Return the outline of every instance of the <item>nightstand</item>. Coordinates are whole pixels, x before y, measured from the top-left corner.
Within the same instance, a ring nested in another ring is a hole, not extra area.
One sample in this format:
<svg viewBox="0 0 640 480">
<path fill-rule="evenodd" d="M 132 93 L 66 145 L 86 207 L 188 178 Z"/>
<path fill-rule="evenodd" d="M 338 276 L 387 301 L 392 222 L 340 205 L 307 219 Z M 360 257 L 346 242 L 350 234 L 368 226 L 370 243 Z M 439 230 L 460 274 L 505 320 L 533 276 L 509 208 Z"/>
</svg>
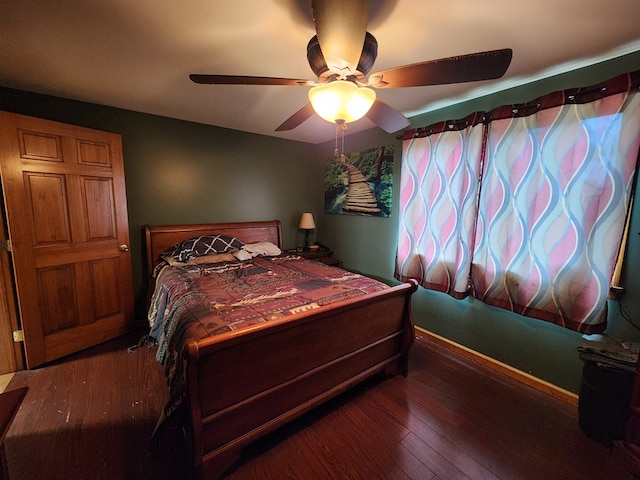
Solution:
<svg viewBox="0 0 640 480">
<path fill-rule="evenodd" d="M 324 263 L 328 265 L 336 266 L 340 266 L 341 262 L 337 259 L 332 256 L 333 252 L 330 250 L 309 250 L 311 251 L 296 252 L 296 254 L 306 259 L 318 261 Z"/>
</svg>

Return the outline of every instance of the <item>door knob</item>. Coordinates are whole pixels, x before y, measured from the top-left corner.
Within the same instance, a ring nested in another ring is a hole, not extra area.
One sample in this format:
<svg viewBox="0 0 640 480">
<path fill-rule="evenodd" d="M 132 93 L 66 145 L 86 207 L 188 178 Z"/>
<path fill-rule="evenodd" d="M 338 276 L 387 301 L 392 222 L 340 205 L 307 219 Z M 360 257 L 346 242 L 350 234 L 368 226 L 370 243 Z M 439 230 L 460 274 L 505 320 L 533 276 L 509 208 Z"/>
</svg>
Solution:
<svg viewBox="0 0 640 480">
<path fill-rule="evenodd" d="M 121 244 L 119 248 L 121 252 L 128 252 L 129 250 L 129 249 L 128 245 L 124 244 Z"/>
</svg>

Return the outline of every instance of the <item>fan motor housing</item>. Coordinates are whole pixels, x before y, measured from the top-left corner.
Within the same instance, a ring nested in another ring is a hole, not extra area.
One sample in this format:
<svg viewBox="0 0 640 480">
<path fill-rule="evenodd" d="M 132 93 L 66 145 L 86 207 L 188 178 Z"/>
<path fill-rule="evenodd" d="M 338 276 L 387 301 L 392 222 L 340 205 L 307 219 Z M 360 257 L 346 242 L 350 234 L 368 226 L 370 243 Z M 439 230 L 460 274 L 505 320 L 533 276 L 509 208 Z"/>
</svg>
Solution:
<svg viewBox="0 0 640 480">
<path fill-rule="evenodd" d="M 325 80 L 336 73 L 329 70 L 319 45 L 317 34 L 309 40 L 307 47 L 307 58 L 312 71 L 321 80 Z M 357 72 L 353 72 L 353 77 L 359 74 L 363 76 L 367 75 L 373 66 L 377 56 L 378 43 L 374 36 L 368 32 L 366 32 L 363 48 L 357 68 Z"/>
</svg>

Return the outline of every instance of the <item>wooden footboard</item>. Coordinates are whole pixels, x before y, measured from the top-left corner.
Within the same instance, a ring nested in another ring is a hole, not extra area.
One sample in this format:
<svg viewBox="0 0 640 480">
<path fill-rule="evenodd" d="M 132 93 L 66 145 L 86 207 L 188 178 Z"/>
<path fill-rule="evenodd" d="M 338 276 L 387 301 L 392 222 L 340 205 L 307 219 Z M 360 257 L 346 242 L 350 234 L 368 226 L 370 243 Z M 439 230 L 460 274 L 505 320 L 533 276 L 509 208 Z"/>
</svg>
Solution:
<svg viewBox="0 0 640 480">
<path fill-rule="evenodd" d="M 184 349 L 189 406 L 191 415 L 195 474 L 199 478 L 217 478 L 238 459 L 243 447 L 376 373 L 384 371 L 388 375 L 407 374 L 408 352 L 415 336 L 410 311 L 410 297 L 417 288 L 415 281 L 369 295 L 236 332 L 231 332 L 199 341 L 189 340 Z"/>
</svg>

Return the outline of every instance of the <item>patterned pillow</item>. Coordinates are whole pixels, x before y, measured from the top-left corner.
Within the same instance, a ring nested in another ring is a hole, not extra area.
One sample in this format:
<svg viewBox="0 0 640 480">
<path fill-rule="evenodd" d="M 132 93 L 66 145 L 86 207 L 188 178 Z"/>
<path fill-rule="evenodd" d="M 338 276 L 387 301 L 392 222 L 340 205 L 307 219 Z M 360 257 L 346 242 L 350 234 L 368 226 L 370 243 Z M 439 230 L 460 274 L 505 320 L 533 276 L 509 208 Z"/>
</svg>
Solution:
<svg viewBox="0 0 640 480">
<path fill-rule="evenodd" d="M 232 236 L 226 235 L 218 235 L 212 234 L 189 238 L 171 247 L 163 252 L 162 256 L 170 257 L 180 262 L 185 262 L 189 260 L 200 256 L 231 252 L 237 251 L 243 247 L 244 243 Z"/>
</svg>

